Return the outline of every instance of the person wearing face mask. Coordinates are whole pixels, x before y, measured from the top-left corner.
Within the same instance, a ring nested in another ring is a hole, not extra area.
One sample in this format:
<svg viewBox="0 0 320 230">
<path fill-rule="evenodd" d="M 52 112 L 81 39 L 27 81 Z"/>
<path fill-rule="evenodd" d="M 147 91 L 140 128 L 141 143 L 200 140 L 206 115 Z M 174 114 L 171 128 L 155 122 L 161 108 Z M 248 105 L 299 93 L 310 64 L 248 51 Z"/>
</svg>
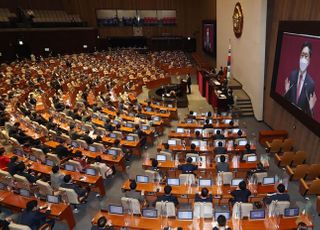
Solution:
<svg viewBox="0 0 320 230">
<path fill-rule="evenodd" d="M 309 65 L 310 65 L 312 52 L 312 44 L 309 42 L 304 42 L 301 48 L 299 66 L 299 70 L 293 70 L 290 75 L 290 77 L 285 79 L 285 92 L 284 97 L 289 101 L 298 107 L 310 116 L 313 116 L 313 109 L 317 100 L 315 89 L 315 85 L 313 80 L 307 70 Z"/>
</svg>

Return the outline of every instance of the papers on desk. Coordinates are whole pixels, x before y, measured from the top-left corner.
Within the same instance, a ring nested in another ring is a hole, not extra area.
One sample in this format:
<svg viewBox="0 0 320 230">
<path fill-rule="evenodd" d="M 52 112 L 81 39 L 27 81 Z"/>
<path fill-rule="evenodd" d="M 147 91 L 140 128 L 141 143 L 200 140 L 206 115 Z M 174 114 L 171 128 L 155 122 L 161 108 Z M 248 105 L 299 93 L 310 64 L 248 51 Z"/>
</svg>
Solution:
<svg viewBox="0 0 320 230">
<path fill-rule="evenodd" d="M 220 94 L 219 97 L 219 99 L 226 99 L 227 98 L 224 94 Z"/>
</svg>

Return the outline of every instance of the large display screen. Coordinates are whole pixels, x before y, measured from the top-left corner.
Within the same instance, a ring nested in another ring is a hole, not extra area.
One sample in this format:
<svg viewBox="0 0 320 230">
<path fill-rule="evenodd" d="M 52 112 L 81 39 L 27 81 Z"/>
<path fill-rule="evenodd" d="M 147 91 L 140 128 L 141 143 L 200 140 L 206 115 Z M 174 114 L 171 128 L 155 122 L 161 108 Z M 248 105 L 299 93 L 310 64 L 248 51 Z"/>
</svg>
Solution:
<svg viewBox="0 0 320 230">
<path fill-rule="evenodd" d="M 271 92 L 271 96 L 282 105 L 302 122 L 318 135 L 320 135 L 320 34 L 315 34 L 312 29 L 309 32 L 304 29 L 303 31 L 299 31 L 300 26 L 297 26 L 291 30 L 289 26 L 279 27 L 278 41 L 274 66 L 273 79 Z"/>
<path fill-rule="evenodd" d="M 202 37 L 203 48 L 204 52 L 205 52 L 211 55 L 215 55 L 215 22 L 213 21 L 203 21 L 202 32 Z"/>
</svg>

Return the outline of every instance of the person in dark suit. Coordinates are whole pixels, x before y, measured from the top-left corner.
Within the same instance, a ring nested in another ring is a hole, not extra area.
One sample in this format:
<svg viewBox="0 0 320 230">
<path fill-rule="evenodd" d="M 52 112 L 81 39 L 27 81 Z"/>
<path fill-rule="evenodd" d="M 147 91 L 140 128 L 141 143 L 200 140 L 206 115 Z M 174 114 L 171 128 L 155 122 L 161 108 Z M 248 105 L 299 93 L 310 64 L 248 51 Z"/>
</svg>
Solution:
<svg viewBox="0 0 320 230">
<path fill-rule="evenodd" d="M 213 128 L 213 127 L 212 123 L 211 125 L 209 119 L 206 119 L 205 123 L 203 127 L 203 129 L 209 128 Z"/>
<path fill-rule="evenodd" d="M 212 194 L 209 194 L 209 192 L 207 188 L 202 188 L 201 192 L 200 194 L 196 194 L 195 198 L 195 202 L 207 202 L 212 203 Z"/>
<path fill-rule="evenodd" d="M 216 167 L 217 173 L 220 172 L 229 172 L 229 165 L 226 161 L 225 163 L 226 159 L 227 158 L 223 155 L 221 155 L 220 158 L 220 162 L 218 162 L 216 163 Z"/>
<path fill-rule="evenodd" d="M 265 204 L 269 204 L 273 201 L 290 201 L 290 197 L 289 194 L 285 193 L 285 186 L 283 184 L 279 184 L 277 187 L 278 192 L 274 194 L 268 194 L 263 200 Z"/>
<path fill-rule="evenodd" d="M 112 225 L 108 221 L 106 218 L 107 217 L 101 216 L 97 221 L 97 226 L 90 229 L 93 230 L 112 230 L 114 229 Z"/>
<path fill-rule="evenodd" d="M 221 139 L 225 139 L 225 137 L 222 133 L 221 135 L 221 131 L 219 130 L 217 130 L 215 135 L 213 136 L 214 140 Z"/>
<path fill-rule="evenodd" d="M 227 149 L 224 147 L 223 146 L 223 142 L 219 141 L 218 143 L 218 147 L 216 147 L 214 151 L 215 151 L 216 154 L 226 154 L 227 153 Z"/>
<path fill-rule="evenodd" d="M 258 164 L 257 162 L 257 167 L 255 169 L 251 169 L 250 172 L 249 170 L 247 174 L 248 176 L 249 177 L 256 173 L 260 173 L 267 172 L 267 170 L 266 170 L 261 162 L 259 162 Z"/>
<path fill-rule="evenodd" d="M 179 164 L 178 169 L 182 171 L 182 174 L 192 174 L 196 169 L 197 171 L 198 167 L 199 166 L 192 164 L 192 158 L 190 157 L 187 158 L 187 163 L 185 164 L 180 165 Z"/>
<path fill-rule="evenodd" d="M 63 181 L 65 182 L 61 184 L 61 186 L 62 188 L 73 189 L 77 194 L 80 198 L 85 197 L 87 197 L 88 193 L 86 190 L 77 185 L 73 183 L 70 175 L 65 175 Z"/>
<path fill-rule="evenodd" d="M 238 186 L 239 188 L 231 192 L 231 194 L 233 197 L 231 200 L 232 205 L 237 202 L 241 202 L 246 203 L 248 202 L 248 199 L 251 194 L 250 190 L 248 190 L 246 186 L 246 182 L 245 181 L 241 181 Z"/>
<path fill-rule="evenodd" d="M 219 229 L 227 230 L 231 230 L 231 228 L 226 225 L 227 221 L 224 215 L 219 215 L 217 219 L 218 226 L 213 227 L 213 229 L 211 230 L 221 230 Z"/>
<path fill-rule="evenodd" d="M 7 166 L 8 168 L 8 172 L 12 175 L 16 174 L 17 172 L 17 166 L 19 162 L 18 161 L 18 157 L 16 156 L 12 156 L 10 159 L 10 161 Z"/>
<path fill-rule="evenodd" d="M 191 94 L 191 86 L 192 82 L 190 74 L 187 74 L 187 80 L 188 94 Z"/>
<path fill-rule="evenodd" d="M 16 167 L 17 167 L 16 171 L 16 175 L 17 174 L 24 177 L 31 183 L 35 183 L 38 179 L 36 176 L 27 171 L 26 172 L 26 167 L 24 163 L 23 162 L 19 162 Z"/>
<path fill-rule="evenodd" d="M 47 216 L 50 214 L 51 210 L 48 209 L 45 213 L 40 212 L 37 206 L 38 206 L 38 204 L 37 200 L 31 200 L 33 201 L 29 201 L 26 205 L 26 209 L 21 213 L 20 217 L 19 224 L 27 225 L 28 226 L 33 230 L 38 230 L 42 226 L 45 224 L 47 224 L 51 226 L 51 228 L 53 228 L 55 221 L 53 220 L 47 220 Z"/>
<path fill-rule="evenodd" d="M 172 189 L 173 188 L 169 185 L 166 185 L 164 188 L 164 190 L 165 194 L 161 196 L 157 197 L 156 203 L 157 202 L 165 201 L 172 202 L 175 204 L 176 207 L 179 203 L 177 197 L 172 195 L 171 193 Z"/>
<path fill-rule="evenodd" d="M 93 139 L 89 136 L 90 132 L 91 131 L 87 130 L 84 135 L 83 135 L 81 139 L 82 139 L 89 145 L 93 144 Z"/>
<path fill-rule="evenodd" d="M 310 65 L 310 61 L 312 53 L 312 44 L 309 42 L 304 42 L 301 48 L 299 66 L 299 70 L 293 70 L 290 75 L 290 77 L 285 79 L 285 92 L 284 97 L 293 104 L 295 105 L 303 111 L 310 116 L 313 116 L 313 109 L 317 99 L 315 91 L 315 83 L 310 75 L 307 71 L 308 66 Z"/>
<path fill-rule="evenodd" d="M 58 145 L 54 151 L 55 154 L 61 159 L 65 158 L 70 156 L 71 152 L 64 146 L 60 144 L 61 145 Z"/>
</svg>

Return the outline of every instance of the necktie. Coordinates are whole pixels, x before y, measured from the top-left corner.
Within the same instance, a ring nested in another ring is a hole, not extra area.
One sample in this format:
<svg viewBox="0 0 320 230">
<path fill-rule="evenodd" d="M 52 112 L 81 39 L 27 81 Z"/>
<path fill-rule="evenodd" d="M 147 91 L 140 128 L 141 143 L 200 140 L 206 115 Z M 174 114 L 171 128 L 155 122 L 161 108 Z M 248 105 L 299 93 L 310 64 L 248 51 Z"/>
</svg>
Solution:
<svg viewBox="0 0 320 230">
<path fill-rule="evenodd" d="M 297 88 L 296 97 L 296 102 L 297 104 L 300 96 L 300 89 L 302 81 L 302 76 L 300 73 L 298 80 Z"/>
</svg>

